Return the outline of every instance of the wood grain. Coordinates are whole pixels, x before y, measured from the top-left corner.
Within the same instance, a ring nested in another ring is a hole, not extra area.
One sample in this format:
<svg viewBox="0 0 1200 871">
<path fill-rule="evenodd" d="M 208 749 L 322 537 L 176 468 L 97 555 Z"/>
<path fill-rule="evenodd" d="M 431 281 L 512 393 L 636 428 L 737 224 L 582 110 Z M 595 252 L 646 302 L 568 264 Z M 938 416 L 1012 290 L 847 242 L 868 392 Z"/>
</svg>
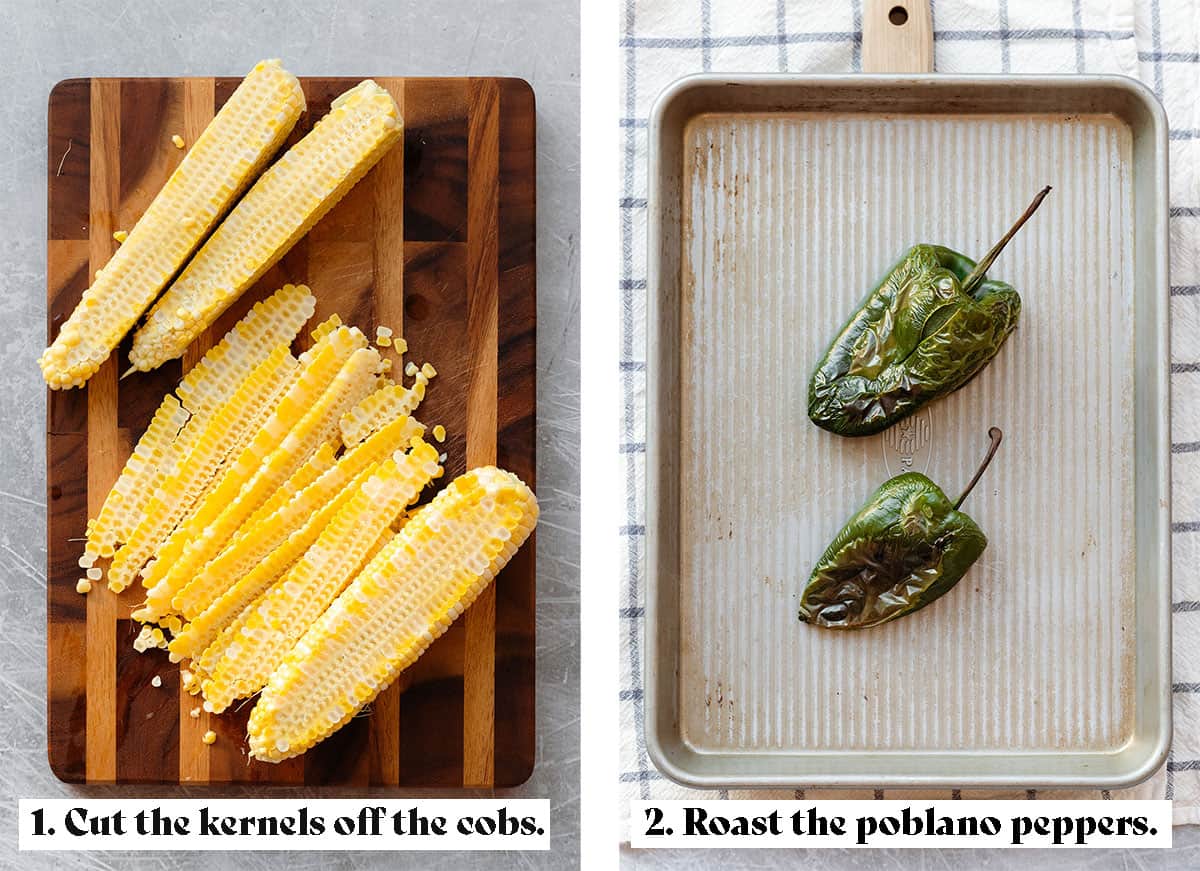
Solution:
<svg viewBox="0 0 1200 871">
<path fill-rule="evenodd" d="M 863 6 L 863 28 L 862 69 L 868 73 L 926 73 L 934 70 L 934 46 L 930 0 L 866 0 Z"/>
<path fill-rule="evenodd" d="M 308 284 L 318 297 L 317 320 L 335 312 L 373 337 L 376 325 L 389 326 L 410 344 L 406 357 L 387 351 L 398 374 L 406 361 L 433 363 L 437 371 L 421 410 L 422 421 L 447 427 L 443 484 L 472 465 L 500 462 L 534 484 L 534 105 L 528 86 L 518 80 L 379 78 L 400 104 L 406 123 L 404 146 L 396 148 L 275 267 L 190 348 L 181 361 L 118 381 L 129 339 L 83 390 L 47 393 L 48 525 L 48 744 L 54 774 L 70 782 L 334 784 L 417 787 L 512 786 L 529 777 L 534 747 L 534 568 L 532 542 L 472 609 L 360 717 L 307 755 L 275 766 L 247 761 L 244 725 L 252 703 L 218 716 L 190 717 L 196 701 L 182 690 L 178 669 L 159 650 L 135 655 L 130 610 L 143 595 L 137 585 L 116 597 L 100 586 L 85 598 L 74 591 L 85 521 L 99 506 L 162 396 L 251 305 L 288 281 Z M 178 132 L 189 146 L 237 85 L 237 79 L 77 79 L 58 84 L 50 95 L 48 171 L 48 339 L 52 339 L 90 281 L 114 250 L 113 230 L 130 228 L 185 153 L 169 141 Z M 309 107 L 288 144 L 300 138 L 354 79 L 302 79 Z M 211 747 L 198 740 L 211 727 L 219 737 Z M 306 329 L 296 347 L 309 345 Z"/>
</svg>

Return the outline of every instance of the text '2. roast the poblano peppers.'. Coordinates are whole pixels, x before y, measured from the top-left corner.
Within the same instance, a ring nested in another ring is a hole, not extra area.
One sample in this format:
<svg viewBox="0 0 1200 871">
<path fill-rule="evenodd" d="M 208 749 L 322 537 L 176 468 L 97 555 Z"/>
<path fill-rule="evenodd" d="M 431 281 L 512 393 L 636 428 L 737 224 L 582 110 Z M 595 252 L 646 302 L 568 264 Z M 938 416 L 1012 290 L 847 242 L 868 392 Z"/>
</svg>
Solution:
<svg viewBox="0 0 1200 871">
<path fill-rule="evenodd" d="M 974 520 L 958 509 L 983 474 L 1000 444 L 1002 432 L 994 427 L 988 431 L 991 444 L 985 458 L 958 500 L 952 504 L 938 485 L 921 473 L 910 472 L 893 477 L 880 486 L 864 507 L 850 519 L 822 555 L 803 592 L 799 616 L 802 621 L 831 629 L 857 629 L 875 626 L 915 612 L 951 590 L 983 552 L 988 540 Z"/>
<path fill-rule="evenodd" d="M 962 387 L 992 360 L 1016 325 L 1022 305 L 1018 293 L 1008 284 L 986 278 L 986 272 L 1007 243 L 1033 213 L 1051 189 L 1047 187 L 1038 194 L 1022 216 L 978 264 L 947 247 L 927 244 L 915 245 L 870 294 L 837 335 L 815 369 L 809 384 L 808 411 L 811 420 L 822 428 L 843 436 L 864 436 L 880 432 L 930 402 Z"/>
</svg>

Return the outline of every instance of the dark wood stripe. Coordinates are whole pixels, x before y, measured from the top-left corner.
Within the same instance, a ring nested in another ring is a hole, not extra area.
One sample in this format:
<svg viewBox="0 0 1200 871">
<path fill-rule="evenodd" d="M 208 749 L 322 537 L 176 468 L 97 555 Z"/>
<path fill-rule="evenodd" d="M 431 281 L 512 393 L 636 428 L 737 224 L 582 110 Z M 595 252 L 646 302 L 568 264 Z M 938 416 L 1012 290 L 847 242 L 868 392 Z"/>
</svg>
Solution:
<svg viewBox="0 0 1200 871">
<path fill-rule="evenodd" d="M 48 240 L 88 240 L 90 166 L 90 79 L 61 80 L 51 91 L 48 103 L 47 197 L 48 215 Z"/>
<path fill-rule="evenodd" d="M 139 653 L 131 647 L 141 625 L 122 618 L 116 625 L 115 667 L 119 692 L 116 713 L 116 779 L 122 783 L 157 782 L 177 778 L 179 759 L 179 721 L 178 716 L 179 668 L 169 662 L 165 651 L 155 650 Z M 160 687 L 152 685 L 155 676 L 161 683 Z"/>
<path fill-rule="evenodd" d="M 468 468 L 496 463 L 498 301 L 499 92 L 495 80 L 471 80 L 468 149 L 468 313 L 469 356 L 473 362 L 467 387 L 467 430 L 466 459 Z M 464 674 L 464 786 L 491 786 L 495 778 L 495 586 L 488 585 L 464 616 L 466 635 L 466 670 Z"/>
<path fill-rule="evenodd" d="M 404 674 L 406 682 L 400 704 L 400 733 L 403 737 L 400 748 L 400 786 L 405 787 L 424 787 L 457 788 L 463 784 L 463 738 L 464 734 L 463 675 L 465 664 L 465 626 L 460 619 Z"/>
<path fill-rule="evenodd" d="M 469 84 L 467 79 L 405 79 L 405 167 L 404 238 L 409 241 L 441 242 L 466 240 L 468 231 L 468 118 Z"/>
<path fill-rule="evenodd" d="M 535 213 L 536 138 L 534 96 L 526 81 L 506 78 L 500 82 L 500 159 L 498 215 L 499 305 L 498 353 L 497 463 L 535 487 L 536 306 Z M 532 774 L 535 758 L 535 731 L 521 726 L 535 720 L 535 586 L 527 581 L 535 576 L 536 541 L 530 538 L 496 580 L 496 658 L 495 675 L 496 717 L 495 784 L 506 787 L 522 783 Z"/>
<path fill-rule="evenodd" d="M 75 547 L 69 540 L 78 536 L 87 519 L 86 433 L 47 435 L 48 487 L 47 548 L 47 717 L 49 765 L 59 779 L 70 782 L 83 782 L 86 774 L 85 762 L 87 727 L 86 599 L 75 591 L 75 585 L 82 572 L 71 555 Z"/>
</svg>

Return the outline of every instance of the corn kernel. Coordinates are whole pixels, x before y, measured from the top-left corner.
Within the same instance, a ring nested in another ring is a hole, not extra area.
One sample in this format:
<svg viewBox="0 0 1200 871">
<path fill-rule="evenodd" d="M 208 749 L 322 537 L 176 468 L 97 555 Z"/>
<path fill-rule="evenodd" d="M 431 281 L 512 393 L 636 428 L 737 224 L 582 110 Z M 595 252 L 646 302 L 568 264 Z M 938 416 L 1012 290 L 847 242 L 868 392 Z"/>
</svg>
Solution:
<svg viewBox="0 0 1200 871">
<path fill-rule="evenodd" d="M 433 365 L 427 362 L 421 367 L 421 373 L 427 378 L 431 379 L 436 376 L 437 372 Z"/>
<path fill-rule="evenodd" d="M 97 567 L 93 567 L 86 570 L 86 578 L 90 581 L 95 581 L 101 579 L 102 575 L 102 570 Z"/>
<path fill-rule="evenodd" d="M 411 361 L 406 364 L 404 372 L 407 376 L 411 377 L 415 376 L 418 371 L 418 367 Z"/>
<path fill-rule="evenodd" d="M 172 135 L 172 142 L 177 149 L 183 149 L 185 145 L 185 140 L 178 134 Z"/>
<path fill-rule="evenodd" d="M 77 581 L 76 588 L 77 593 L 84 594 L 89 593 L 92 587 L 91 582 L 86 578 L 82 578 Z"/>
<path fill-rule="evenodd" d="M 114 240 L 119 243 L 123 243 L 127 240 L 128 235 L 127 231 L 123 230 L 116 230 L 112 235 Z"/>
<path fill-rule="evenodd" d="M 151 685 L 156 688 L 162 687 L 162 678 L 158 675 L 154 675 L 151 681 Z"/>
<path fill-rule="evenodd" d="M 211 745 L 215 743 L 217 737 L 214 731 L 210 730 L 204 734 L 202 739 L 203 743 L 207 745 Z"/>
<path fill-rule="evenodd" d="M 375 344 L 380 347 L 390 347 L 392 343 L 391 338 L 386 336 L 377 336 L 375 340 Z"/>
<path fill-rule="evenodd" d="M 189 716 L 194 719 L 199 719 L 201 711 L 201 706 L 197 706 L 189 711 Z"/>
<path fill-rule="evenodd" d="M 435 440 L 440 443 L 444 442 L 446 434 L 444 426 L 440 424 L 433 426 L 432 434 Z"/>
<path fill-rule="evenodd" d="M 386 338 L 391 338 L 393 335 L 393 331 L 391 328 L 384 326 L 376 326 L 376 333 L 377 337 Z"/>
</svg>

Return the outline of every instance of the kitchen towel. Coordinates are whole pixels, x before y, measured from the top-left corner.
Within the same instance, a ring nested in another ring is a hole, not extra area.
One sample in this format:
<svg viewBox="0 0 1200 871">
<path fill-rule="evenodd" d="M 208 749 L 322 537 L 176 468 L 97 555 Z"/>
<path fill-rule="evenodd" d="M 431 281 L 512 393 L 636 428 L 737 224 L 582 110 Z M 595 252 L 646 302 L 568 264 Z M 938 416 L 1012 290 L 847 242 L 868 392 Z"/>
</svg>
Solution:
<svg viewBox="0 0 1200 871">
<path fill-rule="evenodd" d="M 784 0 L 625 0 L 620 30 L 622 84 L 621 125 L 621 316 L 619 360 L 622 396 L 619 452 L 624 473 L 625 514 L 619 519 L 623 568 L 621 604 L 621 785 L 625 814 L 630 799 L 766 798 L 898 798 L 910 796 L 980 798 L 1173 798 L 1176 825 L 1200 823 L 1200 172 L 1200 5 L 1188 0 L 968 0 L 934 2 L 935 70 L 944 73 L 1103 73 L 1135 76 L 1151 87 L 1166 108 L 1170 126 L 1170 279 L 1173 517 L 1174 742 L 1168 762 L 1154 777 L 1133 789 L 1117 791 L 912 790 L 698 791 L 681 787 L 659 773 L 647 756 L 644 733 L 644 598 L 647 149 L 649 111 L 659 93 L 677 78 L 697 72 L 841 73 L 861 70 L 861 3 Z"/>
</svg>

